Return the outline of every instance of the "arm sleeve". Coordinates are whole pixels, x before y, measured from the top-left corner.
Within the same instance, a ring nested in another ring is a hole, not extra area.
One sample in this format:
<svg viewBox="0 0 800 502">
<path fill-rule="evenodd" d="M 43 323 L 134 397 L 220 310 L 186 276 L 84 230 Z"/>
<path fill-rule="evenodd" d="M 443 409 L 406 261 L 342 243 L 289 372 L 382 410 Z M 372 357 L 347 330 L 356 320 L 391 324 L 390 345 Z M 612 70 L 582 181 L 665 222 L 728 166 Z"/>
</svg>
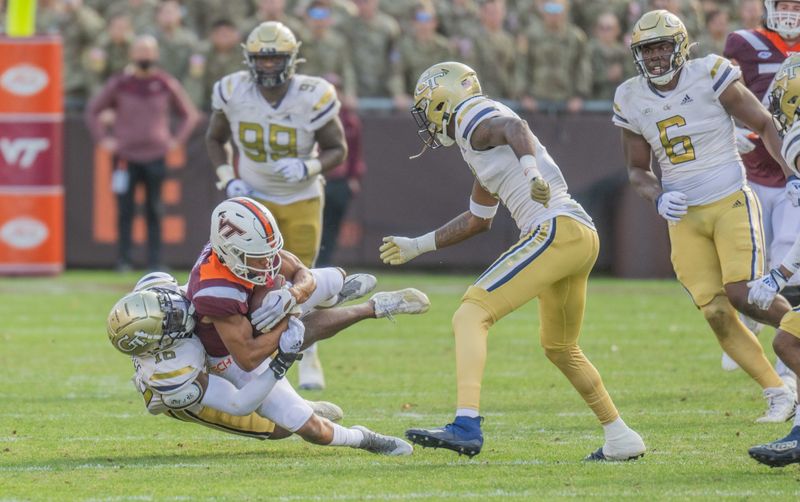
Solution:
<svg viewBox="0 0 800 502">
<path fill-rule="evenodd" d="M 458 111 L 455 118 L 456 122 L 455 130 L 456 140 L 459 144 L 471 149 L 471 136 L 478 124 L 488 119 L 502 115 L 502 113 L 496 102 L 482 96 L 473 98 L 473 101 L 467 101 L 462 104 L 462 109 Z"/>
<path fill-rule="evenodd" d="M 800 268 L 800 236 L 797 236 L 795 241 L 792 247 L 785 257 L 782 262 L 782 266 L 791 271 L 793 275 L 797 273 Z"/>
<path fill-rule="evenodd" d="M 641 135 L 642 133 L 640 128 L 632 119 L 629 115 L 626 109 L 627 99 L 627 93 L 624 87 L 628 86 L 627 82 L 619 86 L 616 91 L 613 106 L 612 123 L 617 126 L 630 130 L 635 133 Z"/>
<path fill-rule="evenodd" d="M 706 62 L 709 67 L 709 75 L 711 79 L 712 90 L 715 98 L 719 97 L 729 85 L 738 80 L 742 75 L 739 67 L 735 66 L 727 59 L 717 55 L 712 54 L 705 57 Z"/>
<path fill-rule="evenodd" d="M 266 398 L 278 381 L 272 371 L 268 369 L 239 389 L 236 388 L 232 383 L 220 377 L 209 374 L 208 381 L 208 386 L 201 402 L 202 405 L 237 416 L 247 415 L 256 410 Z"/>
<path fill-rule="evenodd" d="M 336 91 L 332 85 L 325 81 L 321 81 L 320 91 L 316 92 L 312 100 L 314 103 L 311 109 L 309 117 L 309 128 L 312 132 L 318 130 L 339 114 L 341 104 L 336 95 Z"/>
</svg>

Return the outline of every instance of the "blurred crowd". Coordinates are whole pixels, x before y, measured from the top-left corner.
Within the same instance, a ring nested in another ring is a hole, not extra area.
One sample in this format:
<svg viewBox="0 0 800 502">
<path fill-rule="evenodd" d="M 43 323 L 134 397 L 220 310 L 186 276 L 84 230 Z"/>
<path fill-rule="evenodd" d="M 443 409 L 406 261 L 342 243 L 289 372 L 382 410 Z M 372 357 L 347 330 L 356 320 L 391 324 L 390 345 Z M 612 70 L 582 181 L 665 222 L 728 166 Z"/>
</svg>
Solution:
<svg viewBox="0 0 800 502">
<path fill-rule="evenodd" d="M 727 34 L 735 29 L 757 27 L 762 22 L 763 0 L 182 0 L 39 0 L 37 31 L 42 34 L 59 33 L 64 37 L 65 89 L 68 107 L 80 108 L 110 76 L 126 68 L 129 47 L 136 34 L 152 34 L 160 46 L 160 66 L 181 82 L 194 103 L 202 110 L 209 110 L 211 85 L 222 76 L 244 68 L 240 42 L 262 21 L 278 20 L 290 27 L 302 42 L 300 56 L 307 61 L 300 66 L 300 72 L 320 76 L 335 74 L 340 77 L 344 101 L 351 106 L 371 101 L 407 110 L 416 77 L 433 63 L 454 58 L 476 68 L 486 94 L 499 99 L 512 100 L 528 111 L 556 104 L 574 112 L 583 109 L 588 101 L 611 100 L 616 86 L 635 73 L 628 47 L 629 29 L 642 13 L 658 7 L 672 11 L 683 19 L 695 43 L 693 56 L 722 52 Z"/>
</svg>

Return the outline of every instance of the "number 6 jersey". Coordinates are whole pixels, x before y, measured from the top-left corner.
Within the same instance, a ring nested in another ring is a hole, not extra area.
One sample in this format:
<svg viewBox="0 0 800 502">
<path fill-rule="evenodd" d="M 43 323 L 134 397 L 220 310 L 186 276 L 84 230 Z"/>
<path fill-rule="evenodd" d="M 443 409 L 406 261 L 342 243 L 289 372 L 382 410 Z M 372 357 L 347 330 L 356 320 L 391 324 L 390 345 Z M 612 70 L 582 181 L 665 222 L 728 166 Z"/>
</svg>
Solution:
<svg viewBox="0 0 800 502">
<path fill-rule="evenodd" d="M 338 115 L 340 105 L 333 85 L 320 78 L 297 74 L 290 81 L 288 89 L 280 103 L 274 107 L 264 98 L 248 72 L 242 71 L 225 76 L 215 83 L 212 92 L 212 110 L 223 112 L 230 124 L 232 138 L 238 150 L 238 176 L 261 194 L 257 196 L 280 205 L 322 196 L 321 179 L 319 175 L 297 183 L 288 183 L 274 171 L 274 163 L 281 158 L 292 158 L 309 159 L 317 156 L 314 134 L 320 128 Z"/>
<path fill-rule="evenodd" d="M 678 191 L 687 195 L 689 206 L 708 204 L 739 190 L 745 183 L 744 168 L 735 144 L 733 119 L 719 102 L 719 97 L 728 86 L 740 78 L 740 69 L 724 58 L 713 54 L 703 58 L 690 60 L 682 68 L 676 88 L 670 91 L 659 91 L 642 76 L 632 77 L 617 88 L 614 103 L 613 123 L 644 137 L 655 154 L 662 172 L 662 186 L 665 191 Z"/>
</svg>

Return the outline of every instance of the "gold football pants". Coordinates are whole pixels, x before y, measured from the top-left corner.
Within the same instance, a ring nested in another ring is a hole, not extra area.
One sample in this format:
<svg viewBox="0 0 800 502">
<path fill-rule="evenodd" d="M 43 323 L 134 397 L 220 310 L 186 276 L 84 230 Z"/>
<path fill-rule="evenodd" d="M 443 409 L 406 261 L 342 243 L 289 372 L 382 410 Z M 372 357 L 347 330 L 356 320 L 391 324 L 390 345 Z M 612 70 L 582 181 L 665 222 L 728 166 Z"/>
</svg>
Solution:
<svg viewBox="0 0 800 502">
<path fill-rule="evenodd" d="M 284 248 L 299 258 L 303 264 L 310 268 L 314 265 L 321 241 L 323 198 L 319 197 L 282 205 L 260 199 L 257 199 L 266 206 L 274 216 L 284 240 Z"/>
</svg>

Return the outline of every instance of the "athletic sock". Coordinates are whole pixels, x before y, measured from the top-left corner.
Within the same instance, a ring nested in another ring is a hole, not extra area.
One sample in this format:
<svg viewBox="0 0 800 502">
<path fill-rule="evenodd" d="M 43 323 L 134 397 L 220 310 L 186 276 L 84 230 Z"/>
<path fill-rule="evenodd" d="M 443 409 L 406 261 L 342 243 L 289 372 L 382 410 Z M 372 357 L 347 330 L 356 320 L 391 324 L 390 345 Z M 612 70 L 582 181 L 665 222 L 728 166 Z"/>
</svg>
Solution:
<svg viewBox="0 0 800 502">
<path fill-rule="evenodd" d="M 333 438 L 329 445 L 330 446 L 342 446 L 359 447 L 364 439 L 364 436 L 361 430 L 350 428 L 346 428 L 334 423 L 333 424 Z"/>
</svg>

